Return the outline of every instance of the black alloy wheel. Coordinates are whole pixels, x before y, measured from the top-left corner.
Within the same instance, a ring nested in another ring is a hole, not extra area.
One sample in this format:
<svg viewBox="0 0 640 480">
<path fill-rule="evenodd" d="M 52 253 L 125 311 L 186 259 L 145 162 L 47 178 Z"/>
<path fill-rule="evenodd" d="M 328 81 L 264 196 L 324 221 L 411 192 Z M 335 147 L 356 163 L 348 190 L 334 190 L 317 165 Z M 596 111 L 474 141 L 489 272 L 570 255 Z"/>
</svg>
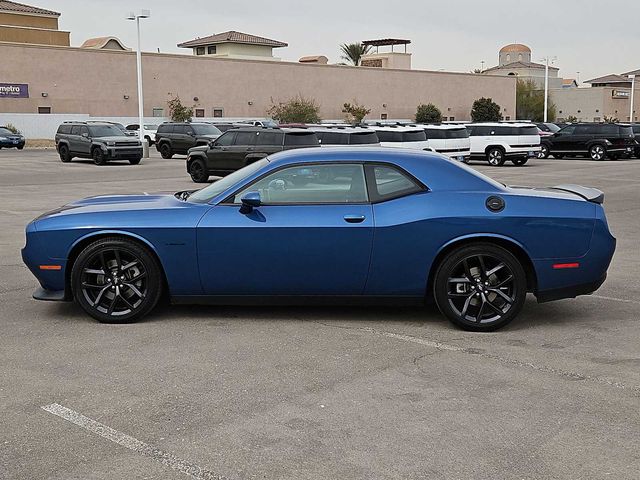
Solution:
<svg viewBox="0 0 640 480">
<path fill-rule="evenodd" d="M 514 255 L 502 248 L 491 244 L 478 244 L 457 249 L 447 256 L 438 269 L 434 286 L 435 299 L 440 311 L 454 323 L 465 330 L 478 331 L 490 331 L 498 329 L 513 320 L 522 308 L 526 295 L 526 276 L 522 267 Z"/>
<path fill-rule="evenodd" d="M 600 161 L 605 159 L 606 157 L 606 147 L 600 144 L 596 144 L 592 146 L 591 146 L 589 150 L 589 154 L 592 160 Z"/>
<path fill-rule="evenodd" d="M 169 143 L 165 142 L 160 147 L 160 152 L 163 159 L 171 159 L 173 155 L 172 149 Z"/>
<path fill-rule="evenodd" d="M 550 154 L 548 146 L 544 144 L 541 144 L 540 150 L 537 154 L 537 158 L 540 159 L 546 159 L 548 158 Z"/>
<path fill-rule="evenodd" d="M 65 163 L 69 162 L 71 159 L 68 146 L 64 145 L 60 145 L 58 149 L 59 153 L 60 160 Z"/>
<path fill-rule="evenodd" d="M 515 158 L 511 160 L 514 165 L 517 166 L 521 166 L 525 165 L 528 161 L 528 158 L 524 157 L 520 158 Z"/>
<path fill-rule="evenodd" d="M 209 178 L 209 173 L 202 159 L 195 159 L 190 163 L 189 168 L 189 173 L 193 182 L 197 183 L 206 183 Z"/>
<path fill-rule="evenodd" d="M 95 148 L 94 148 L 92 152 L 92 156 L 93 160 L 96 165 L 103 165 L 106 163 L 106 159 L 104 154 L 101 148 L 97 147 Z"/>
<path fill-rule="evenodd" d="M 491 148 L 487 153 L 487 159 L 488 163 L 492 166 L 502 166 L 505 162 L 505 156 L 504 151 L 500 148 Z"/>
<path fill-rule="evenodd" d="M 145 248 L 130 240 L 115 237 L 98 240 L 84 249 L 74 264 L 72 272 L 72 281 L 74 298 L 87 313 L 102 323 L 122 323 L 136 321 L 153 309 L 159 299 L 162 288 L 161 273 L 157 261 Z"/>
</svg>

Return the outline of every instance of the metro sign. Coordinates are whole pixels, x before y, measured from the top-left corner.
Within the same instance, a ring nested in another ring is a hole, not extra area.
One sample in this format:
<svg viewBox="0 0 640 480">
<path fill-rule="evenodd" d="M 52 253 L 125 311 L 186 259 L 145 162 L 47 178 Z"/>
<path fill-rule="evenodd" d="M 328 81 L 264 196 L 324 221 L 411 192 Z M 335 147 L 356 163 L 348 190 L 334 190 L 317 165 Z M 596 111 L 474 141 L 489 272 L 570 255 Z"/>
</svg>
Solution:
<svg viewBox="0 0 640 480">
<path fill-rule="evenodd" d="M 28 84 L 6 83 L 0 83 L 0 98 L 29 98 Z"/>
</svg>

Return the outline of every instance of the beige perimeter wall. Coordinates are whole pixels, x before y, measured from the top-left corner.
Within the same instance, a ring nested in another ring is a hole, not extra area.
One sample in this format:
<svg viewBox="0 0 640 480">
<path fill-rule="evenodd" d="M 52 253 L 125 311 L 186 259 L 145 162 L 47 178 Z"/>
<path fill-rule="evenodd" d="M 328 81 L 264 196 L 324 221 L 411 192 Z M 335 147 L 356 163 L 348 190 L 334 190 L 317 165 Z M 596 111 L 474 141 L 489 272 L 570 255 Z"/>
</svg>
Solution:
<svg viewBox="0 0 640 480">
<path fill-rule="evenodd" d="M 326 119 L 342 119 L 341 104 L 355 100 L 371 109 L 369 119 L 378 119 L 383 112 L 390 118 L 413 118 L 418 104 L 432 102 L 447 116 L 460 120 L 468 120 L 472 102 L 479 97 L 490 97 L 503 107 L 503 116 L 515 117 L 515 79 L 511 77 L 421 71 L 387 70 L 372 68 L 300 64 L 286 62 L 252 61 L 200 57 L 186 55 L 146 53 L 143 57 L 144 99 L 145 115 L 151 116 L 154 107 L 165 108 L 170 95 L 178 94 L 185 104 L 205 109 L 205 116 L 211 116 L 213 107 L 222 107 L 227 117 L 264 117 L 272 102 L 283 101 L 297 94 L 314 98 L 320 106 L 321 116 Z M 0 99 L 0 112 L 36 113 L 39 106 L 50 106 L 53 113 L 85 113 L 96 116 L 137 116 L 135 52 L 99 51 L 67 47 L 48 47 L 11 44 L 0 44 L 0 55 L 5 66 L 0 72 L 0 82 L 29 83 L 30 99 Z"/>
</svg>

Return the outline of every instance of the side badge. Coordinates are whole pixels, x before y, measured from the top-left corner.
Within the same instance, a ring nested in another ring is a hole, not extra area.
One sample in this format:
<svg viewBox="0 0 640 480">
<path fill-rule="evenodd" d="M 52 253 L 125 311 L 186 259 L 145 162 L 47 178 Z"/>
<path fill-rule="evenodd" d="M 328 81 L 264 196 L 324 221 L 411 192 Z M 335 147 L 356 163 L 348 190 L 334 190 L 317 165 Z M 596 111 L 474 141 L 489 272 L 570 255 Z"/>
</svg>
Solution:
<svg viewBox="0 0 640 480">
<path fill-rule="evenodd" d="M 501 197 L 497 196 L 491 196 L 487 198 L 485 205 L 491 212 L 497 213 L 501 211 L 505 208 L 505 202 Z"/>
</svg>

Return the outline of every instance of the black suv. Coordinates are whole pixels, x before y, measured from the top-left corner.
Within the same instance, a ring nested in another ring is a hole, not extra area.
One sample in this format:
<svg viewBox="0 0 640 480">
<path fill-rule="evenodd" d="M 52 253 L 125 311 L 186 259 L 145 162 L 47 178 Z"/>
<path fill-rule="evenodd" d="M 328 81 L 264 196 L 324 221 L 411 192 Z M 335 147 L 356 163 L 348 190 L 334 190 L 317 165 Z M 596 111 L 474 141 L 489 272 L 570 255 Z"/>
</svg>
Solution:
<svg viewBox="0 0 640 480">
<path fill-rule="evenodd" d="M 201 183 L 206 182 L 210 175 L 224 176 L 273 153 L 289 149 L 309 147 L 319 147 L 318 137 L 315 132 L 306 129 L 251 127 L 230 129 L 209 145 L 192 148 L 189 152 L 186 164 L 187 171 L 194 182 Z"/>
<path fill-rule="evenodd" d="M 638 145 L 634 137 L 634 133 L 630 125 L 610 123 L 577 123 L 566 126 L 554 134 L 549 136 L 541 137 L 541 158 L 548 158 L 549 154 L 559 159 L 565 156 L 572 156 L 585 155 L 594 160 L 614 159 L 632 154 L 634 150 Z"/>
<path fill-rule="evenodd" d="M 124 135 L 119 128 L 110 123 L 86 122 L 65 122 L 59 126 L 55 138 L 56 148 L 62 162 L 70 162 L 74 157 L 87 158 L 92 158 L 97 165 L 102 165 L 111 160 L 127 160 L 132 164 L 138 164 L 143 156 L 143 149 L 139 140 Z"/>
<path fill-rule="evenodd" d="M 187 154 L 189 149 L 196 146 L 207 145 L 220 136 L 222 132 L 213 125 L 208 123 L 176 122 L 166 122 L 159 125 L 155 136 L 156 148 L 161 154 L 162 158 L 169 159 L 175 154 Z"/>
<path fill-rule="evenodd" d="M 632 124 L 632 129 L 636 138 L 636 142 L 639 143 L 634 147 L 634 151 L 633 155 L 637 158 L 640 158 L 640 124 Z"/>
</svg>

